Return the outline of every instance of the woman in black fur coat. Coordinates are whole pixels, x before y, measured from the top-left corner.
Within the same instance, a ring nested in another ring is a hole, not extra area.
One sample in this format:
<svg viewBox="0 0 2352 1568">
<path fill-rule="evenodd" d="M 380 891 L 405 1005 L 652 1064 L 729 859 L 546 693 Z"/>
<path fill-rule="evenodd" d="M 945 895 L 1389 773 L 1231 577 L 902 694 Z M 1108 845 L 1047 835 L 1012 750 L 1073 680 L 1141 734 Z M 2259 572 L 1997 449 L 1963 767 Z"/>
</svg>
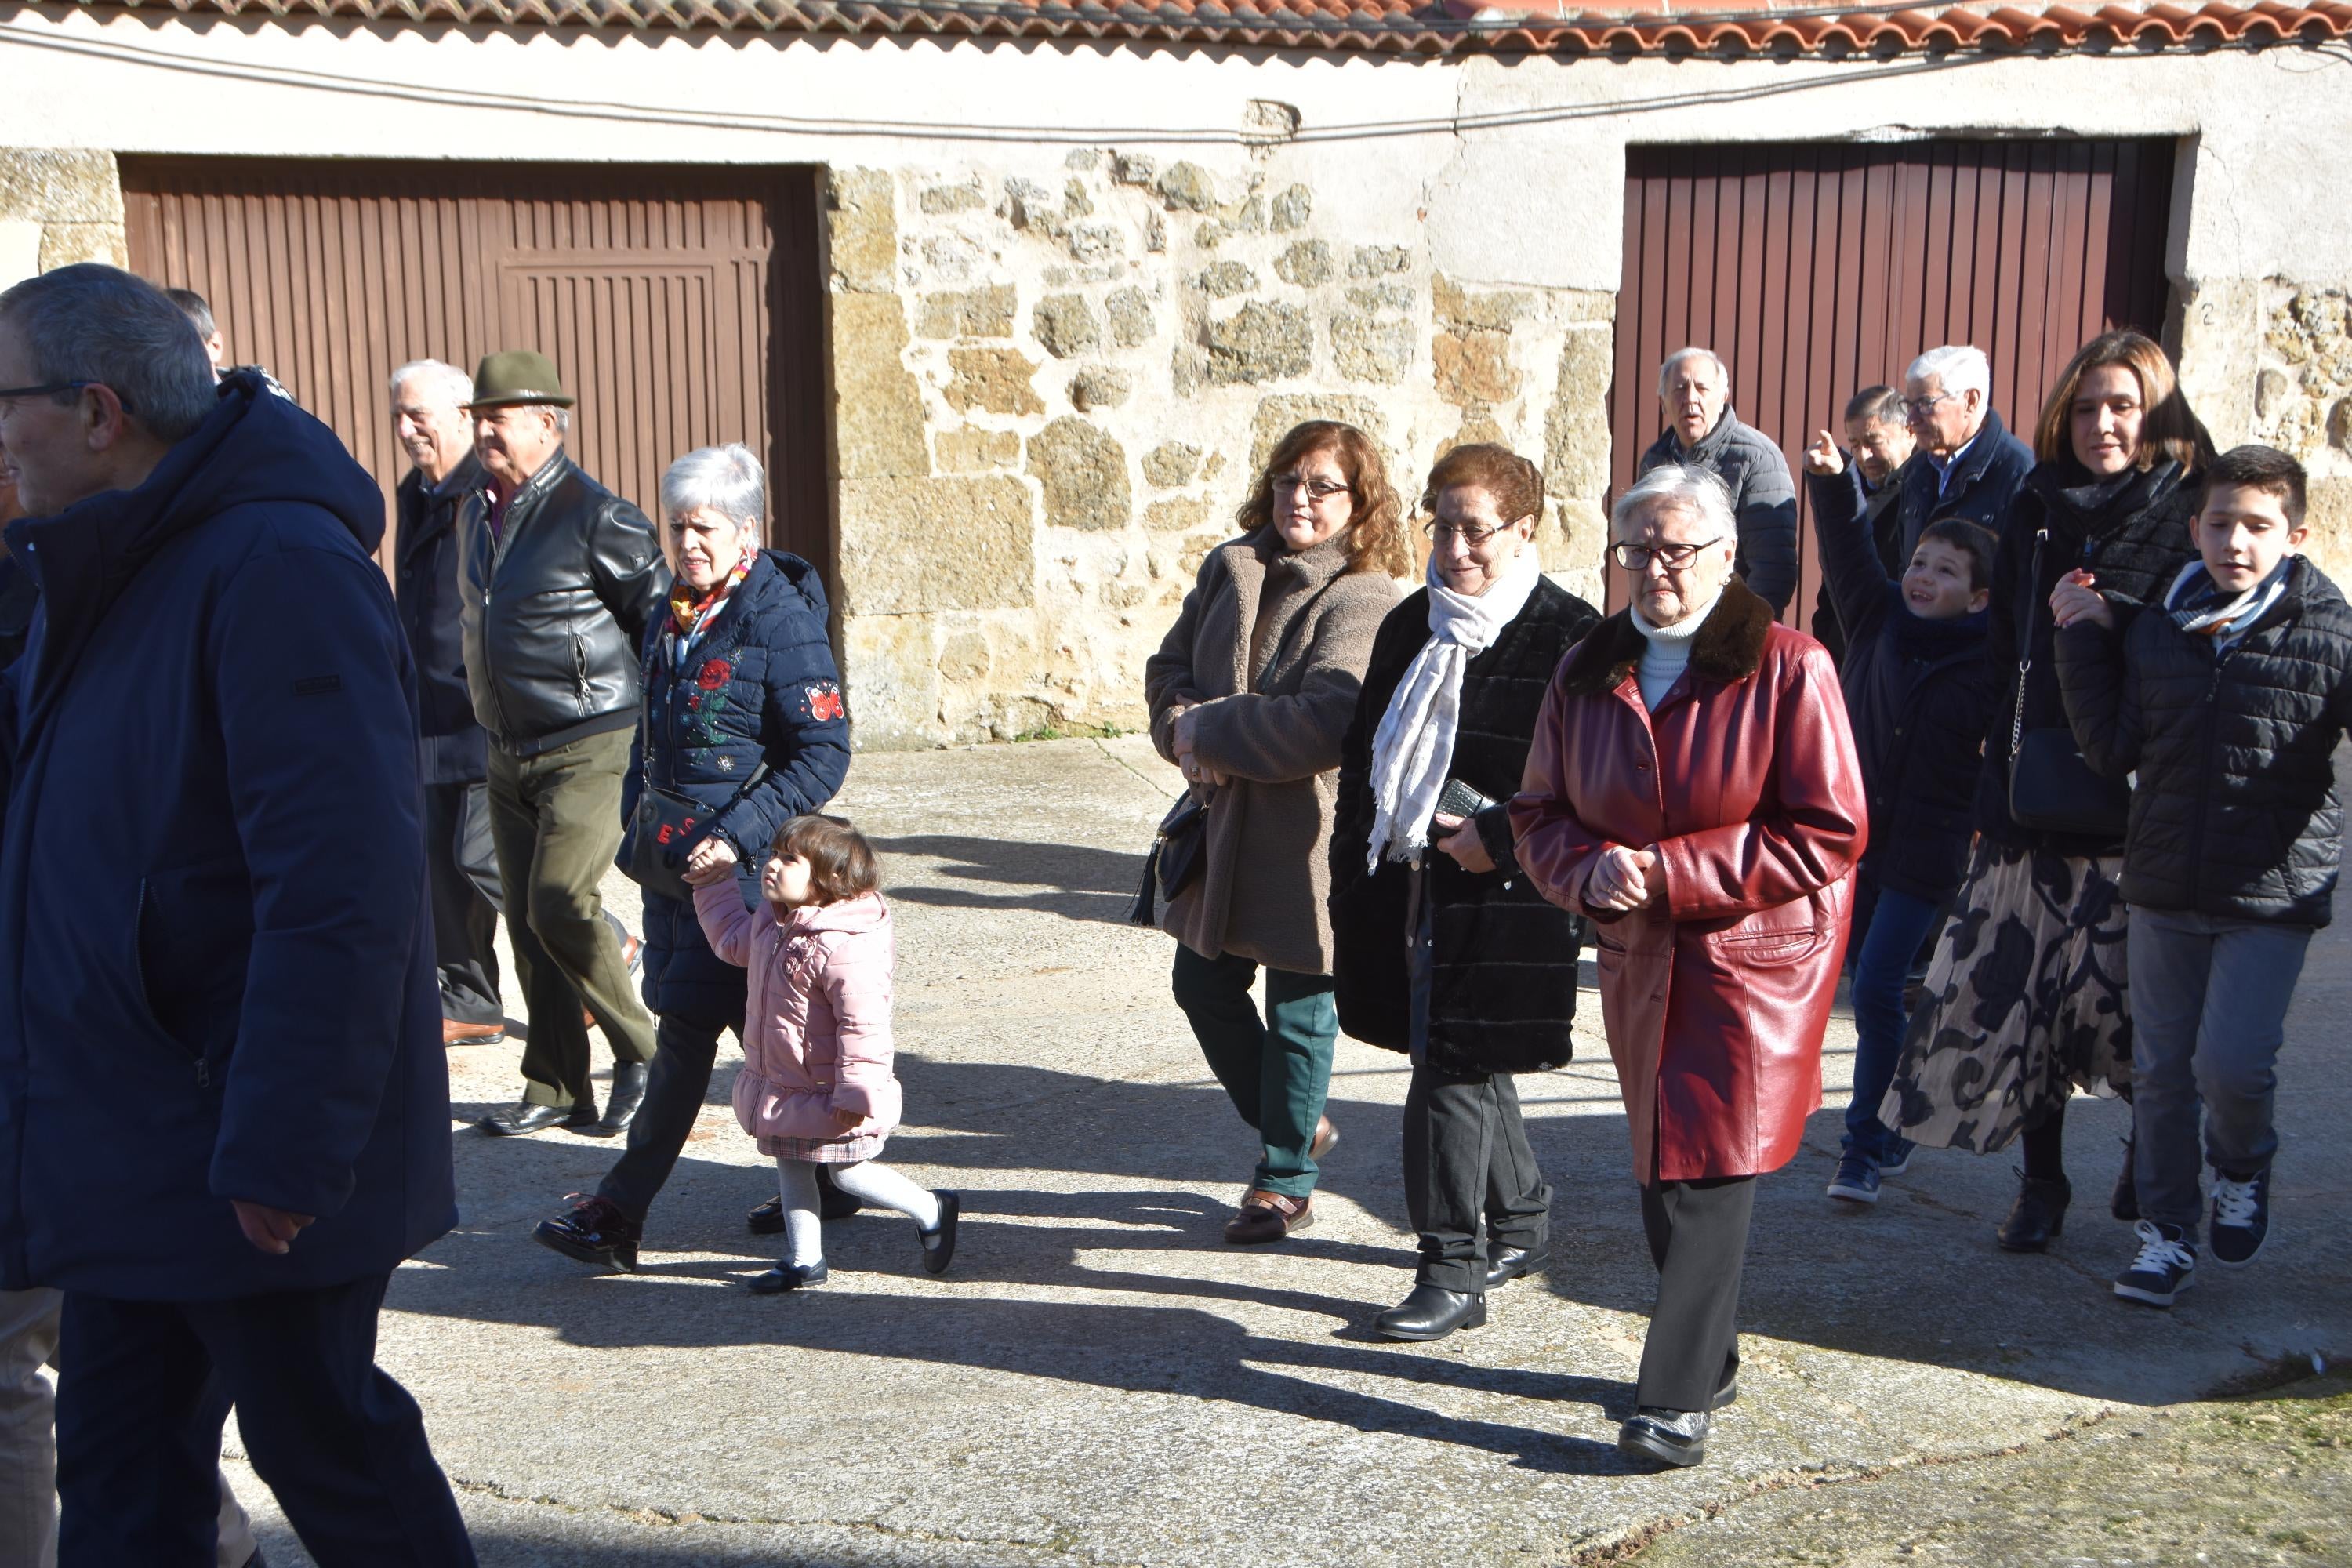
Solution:
<svg viewBox="0 0 2352 1568">
<path fill-rule="evenodd" d="M 1543 480 L 1535 465 L 1496 445 L 1457 447 L 1433 468 L 1422 501 L 1433 543 L 1426 588 L 1403 601 L 1381 624 L 1343 752 L 1331 847 L 1330 899 L 1337 1006 L 1342 1029 L 1359 1039 L 1410 1054 L 1414 1067 L 1404 1114 L 1405 1187 L 1422 1256 L 1414 1290 L 1376 1325 L 1390 1339 L 1431 1340 L 1485 1321 L 1485 1292 L 1542 1265 L 1547 1256 L 1549 1194 L 1526 1138 L 1512 1074 L 1561 1066 L 1570 1059 L 1581 921 L 1549 903 L 1517 868 L 1506 806 L 1517 789 L 1542 700 L 1559 659 L 1599 619 L 1594 608 L 1542 577 L 1532 538 L 1543 504 Z"/>
</svg>

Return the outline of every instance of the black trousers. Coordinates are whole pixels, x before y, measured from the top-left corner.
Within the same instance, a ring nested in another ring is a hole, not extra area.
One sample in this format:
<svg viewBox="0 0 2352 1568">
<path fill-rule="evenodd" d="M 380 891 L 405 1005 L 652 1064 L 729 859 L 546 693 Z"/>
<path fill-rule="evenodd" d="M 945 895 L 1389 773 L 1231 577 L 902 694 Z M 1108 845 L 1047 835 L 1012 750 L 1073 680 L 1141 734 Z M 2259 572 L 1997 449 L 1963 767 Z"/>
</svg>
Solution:
<svg viewBox="0 0 2352 1568">
<path fill-rule="evenodd" d="M 1457 1076 L 1426 1065 L 1414 1067 L 1402 1117 L 1404 1184 L 1411 1223 L 1419 1233 L 1419 1282 L 1454 1290 L 1483 1291 L 1487 1258 L 1496 1248 L 1539 1248 L 1547 1239 L 1551 1194 L 1528 1143 L 1514 1081 L 1509 1074 Z"/>
<path fill-rule="evenodd" d="M 427 785 L 425 790 L 425 827 L 430 874 L 429 886 L 444 1019 L 467 1024 L 498 1025 L 504 1021 L 494 942 L 497 921 L 504 908 L 492 838 L 486 783 Z"/>
<path fill-rule="evenodd" d="M 1660 1277 L 1656 1302 L 1643 1351 L 1636 1405 L 1685 1412 L 1707 1408 L 1716 1391 L 1738 1368 L 1736 1318 L 1755 1189 L 1753 1175 L 1696 1182 L 1667 1182 L 1642 1187 L 1640 1203 L 1649 1247 Z"/>
<path fill-rule="evenodd" d="M 671 1174 L 702 1107 L 713 1070 L 716 1050 L 724 1027 L 694 1023 L 674 1014 L 659 1018 L 645 1099 L 628 1128 L 625 1151 L 600 1184 L 597 1192 L 640 1223 Z"/>
<path fill-rule="evenodd" d="M 477 1561 L 446 1479 L 432 1457 L 416 1403 L 374 1363 L 377 1321 L 389 1276 L 377 1275 L 330 1288 L 205 1302 L 128 1301 L 68 1292 L 60 1321 L 57 1420 L 60 1568 L 213 1568 L 220 1496 L 217 1466 L 223 1424 L 233 1402 L 250 1459 L 320 1568 L 465 1568 Z"/>
</svg>

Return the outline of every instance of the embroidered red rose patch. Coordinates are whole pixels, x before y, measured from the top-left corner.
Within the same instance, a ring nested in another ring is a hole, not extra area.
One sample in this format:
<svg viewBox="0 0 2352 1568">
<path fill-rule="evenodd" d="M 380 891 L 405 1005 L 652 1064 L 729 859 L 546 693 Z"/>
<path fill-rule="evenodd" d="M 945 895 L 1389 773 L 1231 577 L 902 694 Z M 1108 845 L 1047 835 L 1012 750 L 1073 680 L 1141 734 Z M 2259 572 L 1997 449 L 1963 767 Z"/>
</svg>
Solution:
<svg viewBox="0 0 2352 1568">
<path fill-rule="evenodd" d="M 698 677 L 698 685 L 705 690 L 716 690 L 726 686 L 731 676 L 731 665 L 724 658 L 714 658 L 704 664 Z"/>
</svg>

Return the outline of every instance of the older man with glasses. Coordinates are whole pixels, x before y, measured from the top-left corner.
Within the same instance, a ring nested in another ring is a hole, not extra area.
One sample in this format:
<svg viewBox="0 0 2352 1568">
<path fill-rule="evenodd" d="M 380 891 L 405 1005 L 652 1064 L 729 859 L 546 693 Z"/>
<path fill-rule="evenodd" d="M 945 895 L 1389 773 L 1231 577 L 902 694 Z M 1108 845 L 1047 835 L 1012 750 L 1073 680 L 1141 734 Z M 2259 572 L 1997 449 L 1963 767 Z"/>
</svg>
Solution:
<svg viewBox="0 0 2352 1568">
<path fill-rule="evenodd" d="M 216 1467 L 222 1425 L 233 1402 L 248 1456 L 320 1564 L 468 1564 L 474 1554 L 412 1398 L 373 1363 L 378 1315 L 393 1269 L 456 1223 L 446 1089 L 424 906 L 412 664 L 373 553 L 384 526 L 382 493 L 323 426 L 242 371 L 215 384 L 195 329 L 157 289 L 112 267 L 62 268 L 0 293 L 0 434 L 26 515 L 7 525 L 7 546 L 41 588 L 23 655 L 0 681 L 0 1291 L 61 1289 L 57 1424 L 61 1563 L 71 1565 L 211 1562 L 223 1503 Z"/>
<path fill-rule="evenodd" d="M 1906 372 L 1902 408 L 1917 452 L 1900 479 L 1901 553 L 1906 561 L 1928 524 L 1949 518 L 1968 521 L 1999 534 L 2011 500 L 2034 462 L 2031 448 L 2010 431 L 1990 402 L 1990 367 L 1985 353 L 1970 345 L 1942 345 L 1918 355 Z"/>
<path fill-rule="evenodd" d="M 1694 346 L 1679 349 L 1661 365 L 1656 390 L 1668 426 L 1639 459 L 1638 470 L 1643 476 L 1667 465 L 1697 467 L 1717 475 L 1729 494 L 1736 521 L 1734 572 L 1778 616 L 1791 600 L 1799 584 L 1798 512 L 1793 479 L 1786 458 L 1769 437 L 1739 419 L 1730 403 L 1731 376 L 1728 365 L 1710 349 Z"/>
</svg>

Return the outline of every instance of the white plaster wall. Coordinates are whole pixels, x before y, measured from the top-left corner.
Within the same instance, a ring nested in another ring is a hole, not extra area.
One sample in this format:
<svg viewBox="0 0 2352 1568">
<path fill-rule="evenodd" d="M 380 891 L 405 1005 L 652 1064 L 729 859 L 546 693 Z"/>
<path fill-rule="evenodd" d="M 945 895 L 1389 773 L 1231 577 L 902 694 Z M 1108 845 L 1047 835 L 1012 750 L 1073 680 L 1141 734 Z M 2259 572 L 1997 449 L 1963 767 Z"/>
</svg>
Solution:
<svg viewBox="0 0 2352 1568">
<path fill-rule="evenodd" d="M 2170 259 L 2182 279 L 2339 278 L 2352 262 L 2352 204 L 2341 200 L 2340 153 L 2352 138 L 2352 80 L 2335 57 L 2298 50 L 1860 63 L 1470 59 L 1450 62 L 1191 49 L 1142 53 L 1093 45 L 778 40 L 772 37 L 193 22 L 56 8 L 16 13 L 0 26 L 0 146 L 100 146 L 121 152 L 955 166 L 1054 180 L 1070 146 L 1118 146 L 1235 173 L 1255 166 L 1308 182 L 1348 231 L 1402 244 L 1427 233 L 1438 269 L 1472 281 L 1614 289 L 1620 257 L 1622 149 L 1626 143 L 2052 132 L 2196 138 L 2183 185 L 2193 201 Z M 1274 99 L 1299 110 L 1300 138 L 1270 154 L 1242 143 L 1251 100 Z"/>
</svg>

